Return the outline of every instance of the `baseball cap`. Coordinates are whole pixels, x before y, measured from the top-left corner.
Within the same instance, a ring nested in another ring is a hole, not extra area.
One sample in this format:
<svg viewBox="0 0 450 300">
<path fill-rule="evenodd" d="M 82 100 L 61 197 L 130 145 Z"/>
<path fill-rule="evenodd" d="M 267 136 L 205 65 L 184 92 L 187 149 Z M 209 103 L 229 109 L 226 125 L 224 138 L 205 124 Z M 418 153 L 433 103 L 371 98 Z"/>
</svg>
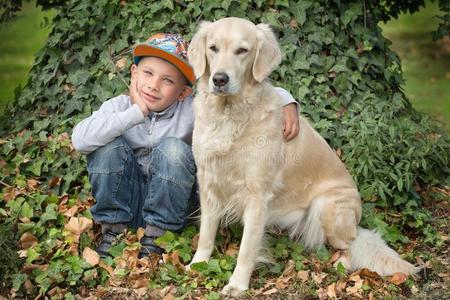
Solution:
<svg viewBox="0 0 450 300">
<path fill-rule="evenodd" d="M 142 57 L 151 56 L 161 58 L 171 63 L 184 75 L 192 85 L 195 81 L 195 77 L 194 72 L 187 59 L 187 51 L 188 45 L 184 39 L 180 35 L 168 33 L 157 33 L 149 38 L 146 42 L 136 45 L 133 50 L 133 60 L 136 65 Z"/>
</svg>

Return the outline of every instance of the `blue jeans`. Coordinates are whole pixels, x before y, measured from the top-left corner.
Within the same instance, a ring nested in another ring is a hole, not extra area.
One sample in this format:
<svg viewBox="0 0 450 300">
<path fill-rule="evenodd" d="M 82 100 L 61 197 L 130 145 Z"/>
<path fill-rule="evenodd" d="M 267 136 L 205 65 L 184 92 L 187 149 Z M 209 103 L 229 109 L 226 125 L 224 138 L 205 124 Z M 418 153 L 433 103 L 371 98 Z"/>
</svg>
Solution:
<svg viewBox="0 0 450 300">
<path fill-rule="evenodd" d="M 92 185 L 92 192 L 97 203 L 90 209 L 95 222 L 114 224 L 125 224 L 134 229 L 148 225 L 155 226 L 163 230 L 178 231 L 183 228 L 189 217 L 198 207 L 198 201 L 195 174 L 195 165 L 191 148 L 180 139 L 173 137 L 163 139 L 144 159 L 149 164 L 139 165 L 133 151 L 122 136 L 112 142 L 98 149 L 88 156 L 88 167 L 89 179 Z M 142 168 L 148 168 L 148 172 L 143 172 Z"/>
</svg>

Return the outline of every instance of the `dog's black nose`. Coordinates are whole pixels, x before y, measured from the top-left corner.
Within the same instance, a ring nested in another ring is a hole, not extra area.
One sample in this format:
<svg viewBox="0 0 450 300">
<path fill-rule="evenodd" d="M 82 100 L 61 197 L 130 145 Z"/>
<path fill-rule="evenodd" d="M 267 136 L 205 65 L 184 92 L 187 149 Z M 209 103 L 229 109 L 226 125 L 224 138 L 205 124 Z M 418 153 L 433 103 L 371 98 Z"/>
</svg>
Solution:
<svg viewBox="0 0 450 300">
<path fill-rule="evenodd" d="M 225 85 L 229 82 L 229 78 L 227 74 L 222 72 L 218 73 L 216 73 L 213 77 L 213 82 L 215 86 L 221 87 Z"/>
</svg>

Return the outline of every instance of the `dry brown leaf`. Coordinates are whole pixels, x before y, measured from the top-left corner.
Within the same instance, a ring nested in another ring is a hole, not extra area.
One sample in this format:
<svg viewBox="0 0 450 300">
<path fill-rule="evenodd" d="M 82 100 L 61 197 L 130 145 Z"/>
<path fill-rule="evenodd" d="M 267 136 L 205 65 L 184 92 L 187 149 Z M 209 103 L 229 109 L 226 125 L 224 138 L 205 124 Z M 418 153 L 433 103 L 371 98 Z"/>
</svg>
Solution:
<svg viewBox="0 0 450 300">
<path fill-rule="evenodd" d="M 99 261 L 99 266 L 104 269 L 111 275 L 114 271 L 114 270 L 111 266 L 107 264 L 102 260 Z"/>
<path fill-rule="evenodd" d="M 38 239 L 30 232 L 26 232 L 21 236 L 20 241 L 21 249 L 27 249 L 34 245 L 38 243 Z"/>
<path fill-rule="evenodd" d="M 95 251 L 88 247 L 85 247 L 83 251 L 82 257 L 92 266 L 99 264 L 100 258 L 99 254 Z"/>
<path fill-rule="evenodd" d="M 0 145 L 2 145 L 8 142 L 7 140 L 1 139 L 0 140 Z"/>
<path fill-rule="evenodd" d="M 265 295 L 270 295 L 278 292 L 278 289 L 274 288 L 271 289 L 266 291 L 261 294 Z"/>
<path fill-rule="evenodd" d="M 278 289 L 285 289 L 287 286 L 286 282 L 283 281 L 282 278 L 277 278 L 276 282 L 275 283 L 275 287 Z"/>
<path fill-rule="evenodd" d="M 79 207 L 76 205 L 75 205 L 70 208 L 65 210 L 66 211 L 62 214 L 65 216 L 69 217 L 69 218 L 73 217 L 77 214 Z"/>
<path fill-rule="evenodd" d="M 163 261 L 166 262 L 170 262 L 175 266 L 179 268 L 184 270 L 184 265 L 181 263 L 178 250 L 176 250 L 171 253 L 172 254 L 166 254 L 168 253 L 163 254 Z"/>
<path fill-rule="evenodd" d="M 118 71 L 122 71 L 126 66 L 127 62 L 127 58 L 126 57 L 122 57 L 122 58 L 118 60 L 115 64 L 115 65 L 118 70 Z"/>
<path fill-rule="evenodd" d="M 140 239 L 144 236 L 145 232 L 145 229 L 141 227 L 140 226 L 137 230 L 136 234 L 137 240 L 142 240 Z"/>
<path fill-rule="evenodd" d="M 141 288 L 145 288 L 147 289 L 149 283 L 149 279 L 147 278 L 141 278 L 137 280 L 136 280 L 133 285 L 133 288 L 139 289 Z"/>
<path fill-rule="evenodd" d="M 297 274 L 297 276 L 302 282 L 306 282 L 309 278 L 309 271 L 298 271 Z"/>
<path fill-rule="evenodd" d="M 390 282 L 396 285 L 399 285 L 405 282 L 406 282 L 408 276 L 406 274 L 399 272 L 395 273 L 394 273 L 390 280 Z"/>
<path fill-rule="evenodd" d="M 329 263 L 333 263 L 338 260 L 341 256 L 341 251 L 336 251 L 331 257 L 329 260 Z M 340 156 L 339 154 L 338 156 Z"/>
<path fill-rule="evenodd" d="M 336 283 L 334 283 L 330 284 L 327 288 L 327 296 L 330 298 L 337 298 L 336 289 Z"/>
<path fill-rule="evenodd" d="M 226 255 L 232 256 L 236 256 L 238 254 L 239 250 L 239 246 L 237 244 L 233 243 L 229 243 L 229 244 L 225 252 Z"/>
<path fill-rule="evenodd" d="M 27 179 L 27 186 L 30 190 L 34 191 L 35 190 L 38 188 L 41 182 L 35 179 Z"/>
<path fill-rule="evenodd" d="M 345 281 L 341 280 L 339 280 L 336 284 L 336 291 L 339 292 L 343 291 L 346 288 L 347 284 Z"/>
<path fill-rule="evenodd" d="M 312 278 L 317 284 L 321 284 L 325 277 L 327 277 L 328 274 L 324 273 L 320 273 L 320 274 L 313 272 L 311 275 Z"/>
<path fill-rule="evenodd" d="M 18 189 L 12 186 L 9 186 L 4 189 L 3 198 L 4 201 L 7 202 L 16 198 L 17 196 L 25 194 L 25 191 L 22 189 Z"/>
<path fill-rule="evenodd" d="M 285 276 L 291 276 L 295 275 L 295 264 L 294 260 L 289 260 L 286 265 L 283 271 L 282 275 Z"/>
<path fill-rule="evenodd" d="M 50 189 L 56 186 L 56 185 L 60 185 L 62 179 L 59 177 L 53 177 L 49 182 L 48 184 Z"/>
<path fill-rule="evenodd" d="M 65 226 L 65 229 L 77 236 L 81 235 L 82 233 L 87 231 L 91 228 L 93 224 L 91 220 L 85 217 L 71 217 L 69 221 Z"/>
<path fill-rule="evenodd" d="M 366 268 L 362 268 L 364 269 L 361 269 L 359 274 L 362 276 L 369 278 L 375 279 L 379 279 L 381 278 L 379 274 L 375 272 L 371 271 Z"/>
<path fill-rule="evenodd" d="M 320 300 L 323 300 L 328 298 L 327 292 L 324 288 L 320 287 L 317 291 L 317 294 Z"/>
<path fill-rule="evenodd" d="M 359 292 L 364 282 L 362 279 L 357 279 L 359 280 L 351 280 L 355 282 L 354 286 L 350 286 L 346 288 L 346 292 L 349 294 L 362 298 L 362 296 Z M 356 276 L 359 277 L 359 275 L 355 275 L 355 277 L 356 279 Z"/>
<path fill-rule="evenodd" d="M 38 269 L 39 269 L 43 271 L 47 270 L 48 266 L 48 264 L 41 265 L 35 264 L 26 264 L 22 267 L 22 271 L 26 273 L 31 273 L 33 270 Z"/>
<path fill-rule="evenodd" d="M 172 288 L 172 285 L 168 286 L 167 286 L 160 291 L 160 295 L 161 297 L 165 297 L 168 293 L 169 294 Z"/>
<path fill-rule="evenodd" d="M 140 297 L 137 299 L 140 299 L 144 297 L 147 294 L 148 290 L 148 286 L 147 288 L 148 283 L 147 281 L 147 285 L 136 289 L 134 290 L 138 297 Z"/>
<path fill-rule="evenodd" d="M 191 249 L 193 250 L 197 250 L 199 237 L 199 234 L 198 234 L 194 235 L 194 236 L 191 241 Z"/>
</svg>

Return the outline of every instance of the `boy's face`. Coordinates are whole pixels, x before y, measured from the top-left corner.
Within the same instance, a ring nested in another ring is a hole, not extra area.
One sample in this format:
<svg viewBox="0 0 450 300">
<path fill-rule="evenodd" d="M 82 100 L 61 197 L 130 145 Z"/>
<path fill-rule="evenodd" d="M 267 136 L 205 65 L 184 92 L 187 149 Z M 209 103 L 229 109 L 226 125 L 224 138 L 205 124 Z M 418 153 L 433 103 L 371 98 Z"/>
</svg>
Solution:
<svg viewBox="0 0 450 300">
<path fill-rule="evenodd" d="M 149 111 L 156 112 L 162 111 L 178 100 L 182 100 L 190 94 L 191 90 L 186 84 L 186 79 L 177 68 L 165 60 L 155 57 L 144 57 L 139 61 L 138 65 L 133 65 L 131 71 L 133 79 L 135 79 L 137 83 L 137 91 L 143 101 L 146 105 Z"/>
</svg>

